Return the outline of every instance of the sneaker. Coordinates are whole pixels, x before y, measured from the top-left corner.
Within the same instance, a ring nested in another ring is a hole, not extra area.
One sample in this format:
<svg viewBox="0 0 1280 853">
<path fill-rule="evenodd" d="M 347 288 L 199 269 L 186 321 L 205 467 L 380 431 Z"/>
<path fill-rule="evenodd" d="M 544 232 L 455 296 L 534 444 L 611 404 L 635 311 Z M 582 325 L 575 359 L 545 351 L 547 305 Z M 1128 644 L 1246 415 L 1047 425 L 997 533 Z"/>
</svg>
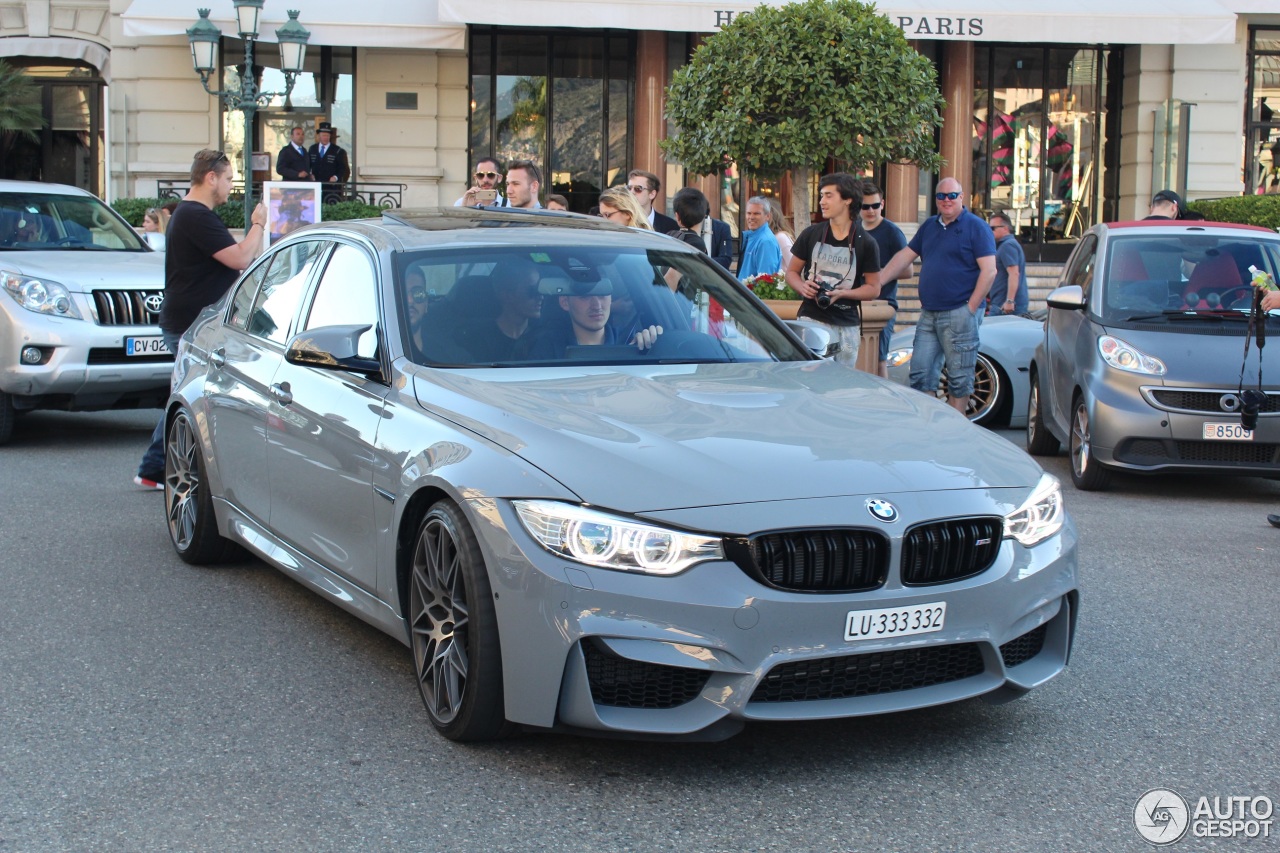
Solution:
<svg viewBox="0 0 1280 853">
<path fill-rule="evenodd" d="M 164 486 L 162 481 L 163 475 L 158 474 L 154 475 L 148 474 L 147 475 L 139 474 L 134 476 L 133 481 L 136 485 L 143 487 L 144 489 L 163 490 Z"/>
</svg>

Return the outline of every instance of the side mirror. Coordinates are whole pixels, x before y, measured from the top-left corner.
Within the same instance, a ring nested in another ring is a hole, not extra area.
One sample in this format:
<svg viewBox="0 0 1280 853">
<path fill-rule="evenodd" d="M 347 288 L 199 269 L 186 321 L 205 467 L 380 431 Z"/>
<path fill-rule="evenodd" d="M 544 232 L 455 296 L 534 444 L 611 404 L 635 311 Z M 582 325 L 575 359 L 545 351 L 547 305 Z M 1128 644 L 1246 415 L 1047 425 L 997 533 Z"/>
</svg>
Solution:
<svg viewBox="0 0 1280 853">
<path fill-rule="evenodd" d="M 825 328 L 803 320 L 786 320 L 785 324 L 801 341 L 804 346 L 816 355 L 824 358 L 829 355 L 833 342 L 831 333 Z"/>
<path fill-rule="evenodd" d="M 1085 300 L 1082 288 L 1076 285 L 1070 285 L 1057 288 L 1049 294 L 1046 301 L 1049 307 L 1068 310 L 1083 310 L 1085 306 Z"/>
<path fill-rule="evenodd" d="M 382 368 L 378 359 L 358 356 L 358 346 L 361 336 L 373 327 L 368 324 L 358 325 L 328 326 L 308 330 L 295 335 L 287 344 L 285 360 L 292 364 L 325 369 L 350 371 L 372 376 L 382 376 Z"/>
</svg>

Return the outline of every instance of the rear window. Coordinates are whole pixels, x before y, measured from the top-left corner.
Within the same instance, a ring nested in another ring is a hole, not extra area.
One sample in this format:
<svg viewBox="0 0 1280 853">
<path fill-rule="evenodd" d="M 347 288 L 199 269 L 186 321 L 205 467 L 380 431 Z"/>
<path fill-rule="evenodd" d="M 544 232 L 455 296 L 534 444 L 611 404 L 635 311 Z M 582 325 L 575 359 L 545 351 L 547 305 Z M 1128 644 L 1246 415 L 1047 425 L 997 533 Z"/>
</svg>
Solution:
<svg viewBox="0 0 1280 853">
<path fill-rule="evenodd" d="M 1152 314 L 1179 314 L 1190 312 L 1247 311 L 1251 304 L 1251 267 L 1269 273 L 1273 278 L 1280 279 L 1280 245 L 1274 240 L 1260 239 L 1245 232 L 1226 236 L 1192 233 L 1114 238 L 1109 245 L 1103 296 L 1104 319 L 1116 321 L 1130 320 Z"/>
<path fill-rule="evenodd" d="M 89 196 L 30 193 L 0 193 L 0 251 L 29 251 L 72 250 L 87 251 L 148 251 L 139 235 L 113 211 L 97 198 Z"/>
<path fill-rule="evenodd" d="M 411 358 L 419 363 L 440 366 L 531 367 L 552 364 L 698 363 L 809 360 L 812 356 L 793 342 L 770 313 L 703 254 L 606 244 L 580 247 L 505 247 L 497 250 L 453 249 L 401 254 L 395 266 L 397 303 Z"/>
</svg>

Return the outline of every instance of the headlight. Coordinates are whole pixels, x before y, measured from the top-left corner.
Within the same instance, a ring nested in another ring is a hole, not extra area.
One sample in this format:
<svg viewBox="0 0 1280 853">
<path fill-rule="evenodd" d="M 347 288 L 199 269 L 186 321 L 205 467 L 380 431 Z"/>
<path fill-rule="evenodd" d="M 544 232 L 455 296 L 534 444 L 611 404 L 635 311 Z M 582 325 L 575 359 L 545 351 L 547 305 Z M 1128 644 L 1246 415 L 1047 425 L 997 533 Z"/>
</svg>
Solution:
<svg viewBox="0 0 1280 853">
<path fill-rule="evenodd" d="M 1159 359 L 1144 353 L 1122 340 L 1108 335 L 1099 338 L 1098 346 L 1104 361 L 1112 367 L 1129 372 L 1152 375 L 1163 375 L 1167 372 L 1164 363 Z"/>
<path fill-rule="evenodd" d="M 910 362 L 913 352 L 913 348 L 906 348 L 890 351 L 887 355 L 885 363 L 887 367 L 897 367 Z"/>
<path fill-rule="evenodd" d="M 1004 517 L 1004 537 L 1015 539 L 1025 546 L 1033 546 L 1061 530 L 1064 519 L 1064 510 L 1060 483 L 1054 476 L 1045 473 L 1032 494 L 1019 508 Z"/>
<path fill-rule="evenodd" d="M 29 277 L 6 271 L 0 271 L 0 283 L 18 304 L 30 311 L 47 315 L 82 319 L 67 290 L 63 285 L 46 279 Z"/>
<path fill-rule="evenodd" d="M 724 558 L 720 539 L 692 534 L 651 525 L 570 504 L 535 500 L 514 502 L 520 520 L 531 536 L 550 552 L 574 561 L 607 569 L 661 575 L 674 575 L 699 562 Z"/>
</svg>

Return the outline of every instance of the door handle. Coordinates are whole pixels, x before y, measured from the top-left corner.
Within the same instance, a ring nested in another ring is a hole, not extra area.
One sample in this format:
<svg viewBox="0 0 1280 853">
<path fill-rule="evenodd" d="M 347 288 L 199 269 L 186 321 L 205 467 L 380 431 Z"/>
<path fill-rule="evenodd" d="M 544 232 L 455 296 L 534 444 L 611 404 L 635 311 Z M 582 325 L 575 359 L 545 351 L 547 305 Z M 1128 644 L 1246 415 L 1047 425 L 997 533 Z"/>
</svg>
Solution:
<svg viewBox="0 0 1280 853">
<path fill-rule="evenodd" d="M 209 353 L 209 361 L 212 366 L 217 369 L 221 369 L 226 363 L 225 349 L 219 348 Z"/>
<path fill-rule="evenodd" d="M 288 382 L 280 384 L 272 384 L 269 389 L 272 398 L 282 405 L 289 405 L 292 401 L 292 396 Z"/>
</svg>

